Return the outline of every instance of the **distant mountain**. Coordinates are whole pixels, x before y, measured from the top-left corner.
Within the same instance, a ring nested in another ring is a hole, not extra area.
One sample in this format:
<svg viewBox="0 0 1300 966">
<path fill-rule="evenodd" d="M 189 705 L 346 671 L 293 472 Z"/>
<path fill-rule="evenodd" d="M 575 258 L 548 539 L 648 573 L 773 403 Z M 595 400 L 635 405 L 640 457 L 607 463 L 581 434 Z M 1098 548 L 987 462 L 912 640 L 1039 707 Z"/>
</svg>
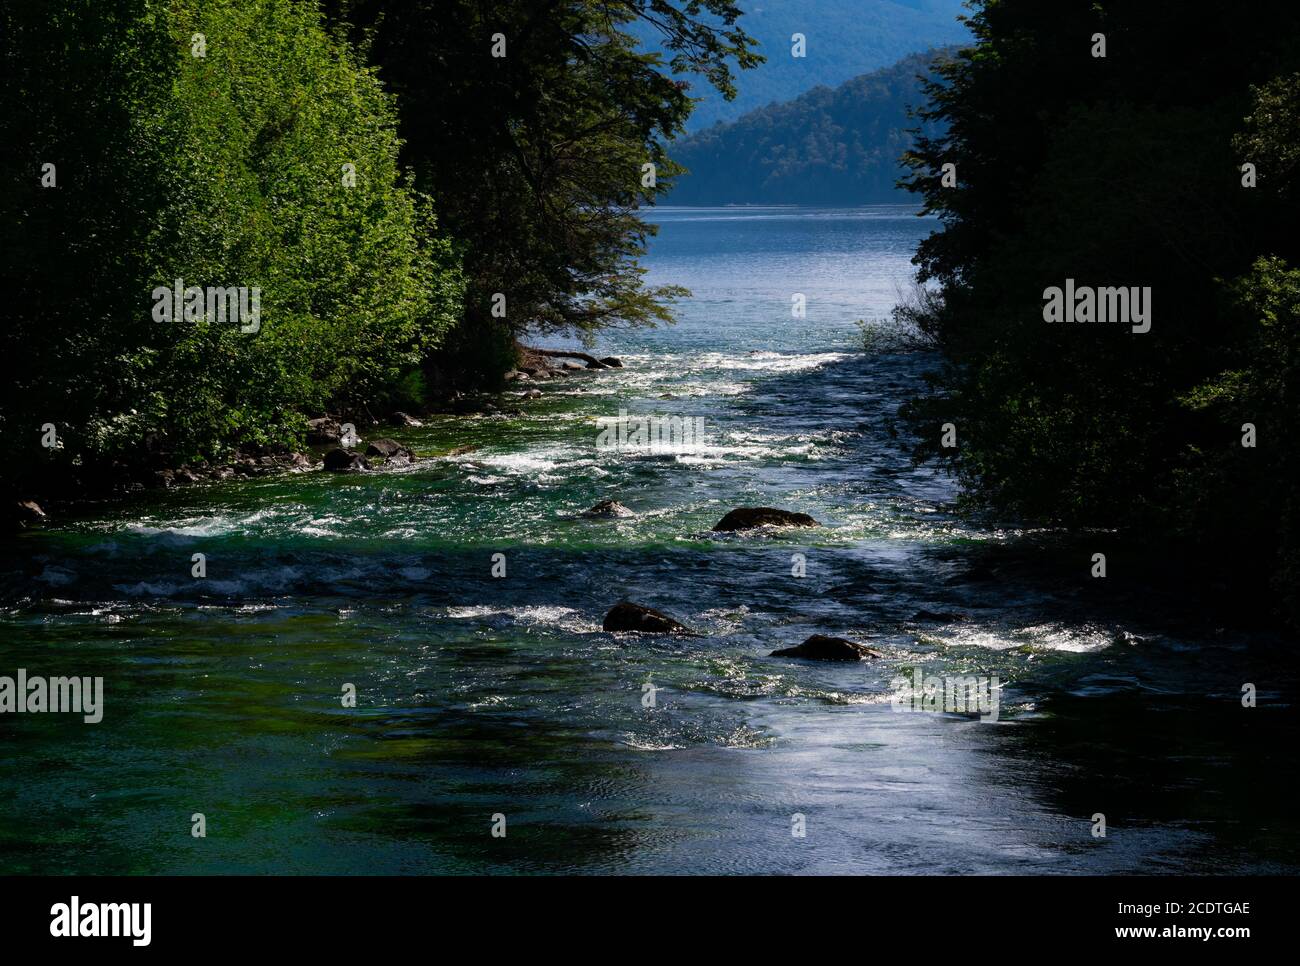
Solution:
<svg viewBox="0 0 1300 966">
<path fill-rule="evenodd" d="M 909 196 L 893 187 L 903 172 L 896 160 L 912 143 L 908 130 L 917 127 L 919 121 L 908 117 L 907 108 L 925 103 L 918 76 L 930 74 L 935 58 L 950 54 L 956 47 L 910 55 L 892 66 L 850 80 L 835 88 L 819 87 L 793 100 L 752 111 L 733 124 L 719 124 L 675 144 L 669 155 L 689 170 L 665 199 L 667 204 L 694 205 L 743 204 L 796 204 L 851 205 L 906 200 Z"/>
<path fill-rule="evenodd" d="M 911 52 L 971 41 L 970 34 L 955 17 L 964 11 L 961 0 L 743 0 L 739 3 L 745 11 L 738 24 L 759 40 L 767 63 L 738 77 L 739 98 L 729 104 L 700 81 L 694 83 L 692 92 L 703 97 L 687 128 L 692 134 L 719 121 L 730 121 L 769 103 L 787 101 L 820 85 L 835 86 L 862 73 L 891 65 Z M 791 36 L 799 32 L 807 38 L 804 58 L 791 56 Z M 653 43 L 655 30 L 644 24 L 637 30 L 647 42 Z"/>
</svg>

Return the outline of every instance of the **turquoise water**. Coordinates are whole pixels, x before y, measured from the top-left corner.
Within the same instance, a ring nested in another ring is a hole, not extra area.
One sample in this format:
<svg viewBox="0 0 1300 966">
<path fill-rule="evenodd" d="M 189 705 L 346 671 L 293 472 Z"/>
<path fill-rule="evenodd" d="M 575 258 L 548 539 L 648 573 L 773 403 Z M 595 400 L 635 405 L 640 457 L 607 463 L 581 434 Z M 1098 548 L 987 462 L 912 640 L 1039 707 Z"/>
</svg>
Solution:
<svg viewBox="0 0 1300 966">
<path fill-rule="evenodd" d="M 1087 554 L 1049 534 L 958 518 L 952 480 L 911 464 L 891 425 L 934 361 L 927 353 L 864 353 L 854 319 L 881 318 L 910 287 L 910 254 L 936 223 L 890 206 L 859 209 L 662 209 L 648 280 L 691 287 L 678 326 L 607 333 L 594 351 L 621 356 L 627 368 L 543 384 L 540 400 L 505 399 L 524 415 L 444 416 L 395 435 L 423 453 L 474 444 L 471 452 L 353 477 L 313 473 L 144 494 L 20 536 L 0 558 L 4 673 L 103 675 L 106 695 L 102 724 L 67 715 L 0 716 L 0 869 L 10 872 L 177 873 L 750 872 L 863 873 L 1296 871 L 1300 839 L 1284 783 L 1297 761 L 1285 643 L 1204 624 L 1179 597 L 1089 582 Z M 931 675 L 998 675 L 1004 686 L 996 724 L 961 714 L 895 711 L 892 680 L 917 668 Z M 597 420 L 620 412 L 703 419 L 702 445 L 602 452 Z M 601 632 L 602 614 L 622 597 L 666 610 L 704 636 L 644 639 Z M 886 655 L 865 665 L 822 665 L 765 656 L 816 631 L 864 640 Z M 719 536 L 709 529 L 731 507 L 758 503 L 811 513 L 825 528 Z M 609 497 L 636 511 L 630 519 L 586 520 L 578 512 Z M 1241 708 L 1241 683 L 1258 685 L 1259 707 Z M 191 578 L 191 554 L 207 555 L 207 578 Z M 207 837 L 191 837 L 192 814 L 206 816 Z M 807 296 L 807 318 L 791 317 L 794 294 Z M 1107 837 L 1093 837 L 1093 814 L 1106 814 Z M 355 709 L 339 702 L 345 684 L 357 688 Z M 506 837 L 491 836 L 495 814 L 505 815 Z M 505 554 L 506 577 L 491 575 L 496 553 Z"/>
</svg>

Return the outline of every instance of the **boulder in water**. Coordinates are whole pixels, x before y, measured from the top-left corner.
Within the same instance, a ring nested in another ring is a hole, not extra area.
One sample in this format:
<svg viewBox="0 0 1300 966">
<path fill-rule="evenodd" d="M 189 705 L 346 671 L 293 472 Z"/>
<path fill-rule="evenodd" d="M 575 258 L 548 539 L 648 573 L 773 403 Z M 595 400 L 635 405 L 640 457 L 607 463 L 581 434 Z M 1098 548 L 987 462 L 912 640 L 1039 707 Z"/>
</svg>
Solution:
<svg viewBox="0 0 1300 966">
<path fill-rule="evenodd" d="M 635 513 L 617 501 L 606 499 L 597 503 L 585 511 L 581 515 L 588 518 L 617 518 L 634 517 Z"/>
<path fill-rule="evenodd" d="M 770 656 L 796 657 L 811 660 L 834 661 L 855 661 L 883 657 L 882 653 L 864 645 L 842 638 L 818 634 L 814 634 L 797 646 L 772 651 Z"/>
<path fill-rule="evenodd" d="M 366 446 L 365 455 L 391 459 L 401 457 L 410 458 L 414 455 L 412 451 L 396 441 L 389 438 L 380 438 L 372 441 Z"/>
<path fill-rule="evenodd" d="M 336 472 L 352 472 L 370 469 L 369 465 L 362 455 L 351 450 L 336 448 L 325 453 L 323 460 L 323 466 L 325 470 Z"/>
<path fill-rule="evenodd" d="M 418 428 L 424 425 L 422 421 L 415 417 L 402 411 L 394 411 L 389 418 L 391 423 L 395 425 L 407 427 Z"/>
<path fill-rule="evenodd" d="M 728 512 L 712 529 L 717 532 L 728 532 L 746 530 L 764 526 L 783 526 L 816 527 L 821 525 L 813 518 L 807 514 L 768 507 L 740 507 Z"/>
<path fill-rule="evenodd" d="M 599 360 L 602 366 L 613 368 L 622 368 L 623 364 L 619 358 L 615 357 L 607 357 Z"/>
<path fill-rule="evenodd" d="M 607 632 L 632 631 L 647 633 L 679 633 L 692 634 L 690 630 L 673 618 L 654 609 L 626 601 L 621 601 L 612 607 L 605 616 L 602 629 Z"/>
</svg>

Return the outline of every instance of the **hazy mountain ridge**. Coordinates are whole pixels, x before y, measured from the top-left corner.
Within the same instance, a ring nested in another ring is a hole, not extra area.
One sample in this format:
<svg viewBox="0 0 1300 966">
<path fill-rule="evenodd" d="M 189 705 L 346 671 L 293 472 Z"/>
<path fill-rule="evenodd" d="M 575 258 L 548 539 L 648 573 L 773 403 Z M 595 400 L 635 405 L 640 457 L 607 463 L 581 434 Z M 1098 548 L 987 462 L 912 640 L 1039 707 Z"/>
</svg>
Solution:
<svg viewBox="0 0 1300 966">
<path fill-rule="evenodd" d="M 855 77 L 834 88 L 820 86 L 786 103 L 777 103 L 751 112 L 732 124 L 717 124 L 678 143 L 670 155 L 689 170 L 668 198 L 670 204 L 807 204 L 850 205 L 906 200 L 909 196 L 894 186 L 903 172 L 897 160 L 910 146 L 918 120 L 908 115 L 909 108 L 925 103 L 919 77 L 929 76 L 934 59 L 952 53 L 954 47 L 909 55 L 891 66 Z"/>
<path fill-rule="evenodd" d="M 744 72 L 738 79 L 739 96 L 731 103 L 697 85 L 696 93 L 704 95 L 687 126 L 691 134 L 721 121 L 735 121 L 746 113 L 772 103 L 788 101 L 820 85 L 835 86 L 869 71 L 884 68 L 919 50 L 969 42 L 969 32 L 956 18 L 965 11 L 962 0 L 761 0 L 742 15 L 738 24 L 760 41 L 759 51 L 768 59 L 757 69 Z M 805 36 L 805 57 L 791 56 L 791 36 L 797 32 Z M 654 30 L 641 27 L 644 38 L 654 40 Z"/>
</svg>

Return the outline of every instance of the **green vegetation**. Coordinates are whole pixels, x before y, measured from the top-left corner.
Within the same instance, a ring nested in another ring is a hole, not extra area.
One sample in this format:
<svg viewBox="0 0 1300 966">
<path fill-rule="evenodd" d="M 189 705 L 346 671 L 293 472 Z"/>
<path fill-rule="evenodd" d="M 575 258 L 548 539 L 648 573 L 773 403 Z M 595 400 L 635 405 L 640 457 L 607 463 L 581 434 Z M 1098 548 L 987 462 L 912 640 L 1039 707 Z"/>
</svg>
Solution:
<svg viewBox="0 0 1300 966">
<path fill-rule="evenodd" d="M 1297 488 L 1295 368 L 1300 301 L 1295 186 L 1300 103 L 1300 9 L 1291 3 L 1189 10 L 1172 0 L 1135 5 L 1107 0 L 987 0 L 971 18 L 978 44 L 941 68 L 922 118 L 943 128 L 917 142 L 909 184 L 945 222 L 917 254 L 922 278 L 940 286 L 936 300 L 910 315 L 946 354 L 936 396 L 909 407 L 921 456 L 951 460 L 973 504 L 1027 520 L 1119 529 L 1201 553 L 1207 571 L 1251 580 L 1268 573 L 1293 617 L 1300 616 L 1300 492 Z M 1043 291 L 1068 279 L 1092 286 L 1151 286 L 1152 331 L 1134 335 L 1126 325 L 1044 322 Z M 939 426 L 951 420 L 958 428 L 958 447 L 942 449 Z M 956 164 L 957 187 L 940 184 L 941 166 Z M 1243 187 L 1243 163 L 1257 166 L 1258 187 Z M 1094 32 L 1106 34 L 1106 57 L 1092 56 Z M 1256 426 L 1258 446 L 1242 446 L 1245 423 Z"/>
<path fill-rule="evenodd" d="M 291 444 L 299 440 L 305 416 L 333 402 L 362 406 L 391 392 L 453 320 L 462 286 L 451 244 L 435 235 L 429 206 L 402 182 L 392 100 L 344 46 L 323 33 L 315 10 L 289 0 L 95 3 L 67 0 L 35 8 L 7 7 L 0 35 L 7 78 L 0 96 L 0 137 L 7 190 L 0 201 L 6 322 L 2 348 L 13 373 L 0 417 L 23 471 L 50 470 L 50 460 L 79 477 L 113 463 L 136 464 L 146 450 L 174 461 L 219 457 L 236 444 Z M 244 334 L 233 320 L 156 318 L 151 292 L 180 278 L 185 285 L 260 288 L 260 332 Z M 55 425 L 61 448 L 41 447 L 43 424 Z M 44 163 L 55 164 L 56 187 L 41 186 Z M 356 187 L 343 186 L 343 163 L 356 166 Z M 194 56 L 195 34 L 203 34 L 203 57 Z"/>
<path fill-rule="evenodd" d="M 758 62 L 751 39 L 735 25 L 741 11 L 729 0 L 554 0 L 538 5 L 511 0 L 413 0 L 404 4 L 356 0 L 333 13 L 369 51 L 386 85 L 398 95 L 407 158 L 422 188 L 432 194 L 441 223 L 464 242 L 468 282 L 463 321 L 452 337 L 452 351 L 432 360 L 430 376 L 478 384 L 497 376 L 512 363 L 515 339 L 523 330 L 589 332 L 603 326 L 667 321 L 679 288 L 644 289 L 638 259 L 654 228 L 643 221 L 637 209 L 667 192 L 678 169 L 668 158 L 665 143 L 679 133 L 694 104 L 678 74 L 699 74 L 726 96 L 734 95 L 732 64 L 747 68 Z M 660 51 L 643 51 L 630 31 L 635 26 L 655 29 Z M 646 164 L 655 165 L 653 185 L 645 179 Z"/>
<path fill-rule="evenodd" d="M 920 79 L 931 74 L 934 59 L 951 51 L 934 51 L 910 56 L 889 67 L 849 80 L 836 88 L 818 87 L 791 101 L 758 109 L 729 125 L 720 124 L 693 136 L 674 147 L 673 159 L 688 170 L 667 201 L 685 205 L 764 204 L 852 205 L 910 201 L 896 183 L 905 171 L 898 160 L 912 144 L 917 120 L 909 116 L 909 109 L 924 103 Z M 933 124 L 923 123 L 919 126 L 929 134 L 937 133 Z"/>
<path fill-rule="evenodd" d="M 6 294 L 0 347 L 13 374 L 0 401 L 0 428 L 14 449 L 0 476 L 10 493 L 79 492 L 197 459 L 222 460 L 236 448 L 300 446 L 308 419 L 328 409 L 365 416 L 420 404 L 452 382 L 480 385 L 510 366 L 521 331 L 577 330 L 667 320 L 678 289 L 646 289 L 637 259 L 651 230 L 636 209 L 665 192 L 676 169 L 664 150 L 694 105 L 675 73 L 699 73 L 725 95 L 733 95 L 732 69 L 758 62 L 730 0 L 549 0 L 464 0 L 319 5 L 305 0 L 56 0 L 0 10 L 0 172 L 0 275 Z M 241 289 L 260 306 L 259 329 L 197 305 L 160 311 L 155 293 L 168 291 Z M 634 22 L 656 29 L 663 53 L 643 53 L 627 29 Z M 492 313 L 497 292 L 505 296 L 504 318 Z"/>
</svg>

